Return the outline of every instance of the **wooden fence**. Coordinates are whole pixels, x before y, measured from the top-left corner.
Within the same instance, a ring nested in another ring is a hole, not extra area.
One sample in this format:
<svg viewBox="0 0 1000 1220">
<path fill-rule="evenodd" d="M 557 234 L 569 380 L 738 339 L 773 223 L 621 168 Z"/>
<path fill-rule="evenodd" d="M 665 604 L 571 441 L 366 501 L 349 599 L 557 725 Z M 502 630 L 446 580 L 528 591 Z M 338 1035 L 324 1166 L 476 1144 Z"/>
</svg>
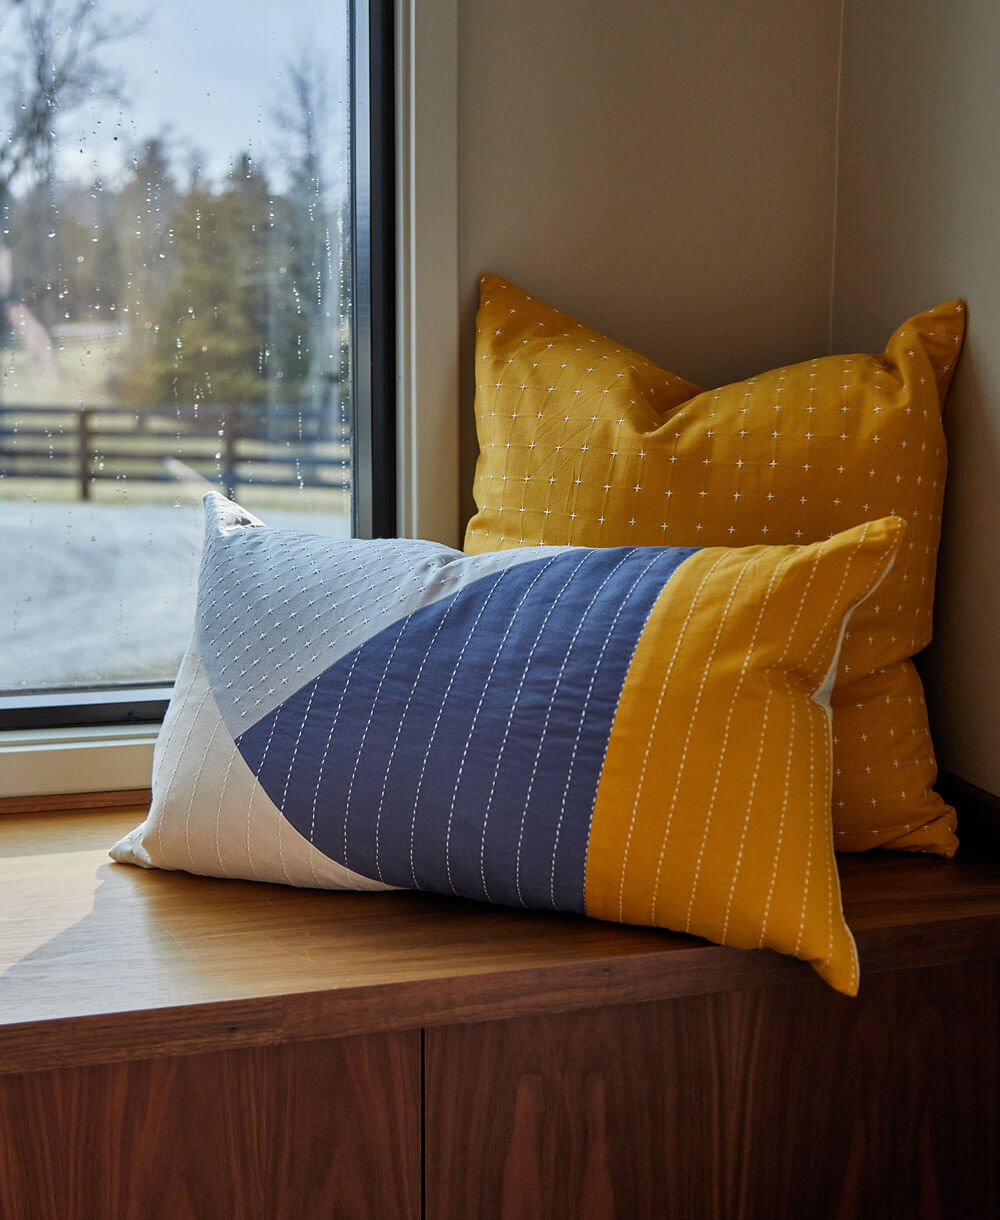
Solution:
<svg viewBox="0 0 1000 1220">
<path fill-rule="evenodd" d="M 289 405 L 257 407 L 212 404 L 199 407 L 61 406 L 0 404 L 0 478 L 74 480 L 80 499 L 89 499 L 95 481 L 122 479 L 154 483 L 175 481 L 187 470 L 215 484 L 232 497 L 239 485 L 302 486 L 347 489 L 350 485 L 350 428 L 326 411 Z"/>
</svg>

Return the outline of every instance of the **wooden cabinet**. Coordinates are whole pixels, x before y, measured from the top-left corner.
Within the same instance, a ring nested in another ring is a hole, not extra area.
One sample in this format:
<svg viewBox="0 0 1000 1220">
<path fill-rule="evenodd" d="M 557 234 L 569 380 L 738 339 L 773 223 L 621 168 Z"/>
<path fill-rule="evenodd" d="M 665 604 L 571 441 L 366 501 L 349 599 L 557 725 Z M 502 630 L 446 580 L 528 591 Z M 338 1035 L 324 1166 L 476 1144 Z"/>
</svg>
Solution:
<svg viewBox="0 0 1000 1220">
<path fill-rule="evenodd" d="M 419 1220 L 421 1213 L 421 1085 L 419 1032 L 368 1036 L 0 1076 L 0 1216 L 7 1220 L 288 1220 L 336 1217 L 351 1220 Z"/>
<path fill-rule="evenodd" d="M 811 985 L 765 988 L 647 1004 L 428 1030 L 425 1038 L 426 1216 L 441 1220 L 802 1220 L 992 1220 L 1000 1214 L 1000 970 L 994 962 L 884 974 L 870 981 L 858 1001 L 834 999 Z"/>
<path fill-rule="evenodd" d="M 954 861 L 879 855 L 842 860 L 845 907 L 862 955 L 861 995 L 852 1001 L 829 990 L 801 962 L 710 946 L 691 937 L 406 894 L 325 894 L 109 865 L 104 852 L 143 812 L 98 810 L 74 815 L 9 815 L 0 819 L 0 1220 L 648 1220 L 996 1220 L 1000 1207 L 1000 865 L 974 856 Z"/>
</svg>

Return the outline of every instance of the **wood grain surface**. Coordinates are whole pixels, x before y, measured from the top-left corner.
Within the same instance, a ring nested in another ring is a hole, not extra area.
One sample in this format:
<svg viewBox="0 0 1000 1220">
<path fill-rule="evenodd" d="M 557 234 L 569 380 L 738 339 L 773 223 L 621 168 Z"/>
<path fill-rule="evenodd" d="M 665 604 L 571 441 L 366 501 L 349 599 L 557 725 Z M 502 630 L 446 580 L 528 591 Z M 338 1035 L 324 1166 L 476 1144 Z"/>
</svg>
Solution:
<svg viewBox="0 0 1000 1220">
<path fill-rule="evenodd" d="M 857 1002 L 799 984 L 640 1005 L 427 1030 L 425 1041 L 427 1218 L 435 1220 L 863 1220 L 991 1220 L 1000 1214 L 1000 972 L 995 962 L 882 974 L 867 981 Z"/>
<path fill-rule="evenodd" d="M 418 1220 L 421 1212 L 420 1035 L 416 1032 L 293 1045 L 0 1077 L 0 1217 L 9 1220 L 305 1220 L 327 1216 L 345 1220 Z"/>
<path fill-rule="evenodd" d="M 14 1220 L 306 1217 L 540 1220 L 991 1220 L 1000 1213 L 1000 863 L 964 852 L 954 861 L 879 853 L 841 858 L 845 907 L 863 958 L 861 996 L 852 1001 L 829 990 L 804 965 L 771 953 L 728 950 L 686 936 L 411 894 L 322 893 L 114 865 L 106 849 L 145 815 L 138 807 L 6 814 L 0 821 L 0 1218 Z M 422 1212 L 421 1145 L 426 1147 Z"/>
<path fill-rule="evenodd" d="M 736 990 L 780 982 L 816 988 L 822 1005 L 835 999 L 805 965 L 774 954 L 724 949 L 684 935 L 604 924 L 576 917 L 496 908 L 421 894 L 325 893 L 115 865 L 106 850 L 145 814 L 142 808 L 68 813 L 9 814 L 0 821 L 0 1073 L 428 1026 Z M 880 971 L 996 957 L 1000 950 L 1000 862 L 958 858 L 953 861 L 882 853 L 841 859 L 846 910 L 862 955 L 862 989 Z"/>
<path fill-rule="evenodd" d="M 28 796 L 0 797 L 0 815 L 9 813 L 74 812 L 148 806 L 152 792 L 147 788 L 90 793 L 50 794 Z"/>
</svg>

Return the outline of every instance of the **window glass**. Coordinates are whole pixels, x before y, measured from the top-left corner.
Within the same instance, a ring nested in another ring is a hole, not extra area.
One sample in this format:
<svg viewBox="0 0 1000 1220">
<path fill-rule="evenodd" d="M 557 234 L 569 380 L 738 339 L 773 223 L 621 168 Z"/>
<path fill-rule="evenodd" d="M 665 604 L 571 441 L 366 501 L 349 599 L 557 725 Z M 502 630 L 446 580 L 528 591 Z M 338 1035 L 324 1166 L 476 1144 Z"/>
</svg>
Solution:
<svg viewBox="0 0 1000 1220">
<path fill-rule="evenodd" d="M 204 491 L 219 489 L 268 521 L 345 537 L 351 532 L 351 331 L 348 14 L 346 5 L 301 2 L 280 7 L 260 0 L 182 0 L 142 7 L 120 0 L 0 0 L 0 692 L 171 681 L 191 628 Z"/>
</svg>

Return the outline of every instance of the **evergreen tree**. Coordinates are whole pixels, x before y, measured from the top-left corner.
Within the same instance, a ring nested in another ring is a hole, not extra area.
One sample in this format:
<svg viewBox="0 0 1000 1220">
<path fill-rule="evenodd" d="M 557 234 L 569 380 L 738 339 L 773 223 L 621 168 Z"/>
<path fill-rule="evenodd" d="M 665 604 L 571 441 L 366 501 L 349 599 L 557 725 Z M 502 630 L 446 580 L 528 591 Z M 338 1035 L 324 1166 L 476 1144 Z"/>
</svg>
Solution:
<svg viewBox="0 0 1000 1220">
<path fill-rule="evenodd" d="M 130 314 L 131 329 L 141 328 L 143 322 L 154 312 L 169 285 L 172 269 L 169 224 L 177 205 L 178 195 L 165 138 L 160 136 L 144 141 L 129 160 L 117 200 L 117 229 L 121 260 L 120 307 Z"/>
<path fill-rule="evenodd" d="M 146 320 L 154 335 L 149 353 L 123 379 L 123 388 L 138 400 L 162 403 L 262 404 L 296 393 L 297 355 L 304 328 L 280 298 L 281 256 L 287 253 L 287 239 L 280 230 L 287 225 L 287 204 L 271 195 L 265 175 L 246 157 L 241 157 L 223 191 L 195 189 L 179 199 L 171 219 L 172 243 L 168 259 L 169 282 L 154 320 Z"/>
</svg>

